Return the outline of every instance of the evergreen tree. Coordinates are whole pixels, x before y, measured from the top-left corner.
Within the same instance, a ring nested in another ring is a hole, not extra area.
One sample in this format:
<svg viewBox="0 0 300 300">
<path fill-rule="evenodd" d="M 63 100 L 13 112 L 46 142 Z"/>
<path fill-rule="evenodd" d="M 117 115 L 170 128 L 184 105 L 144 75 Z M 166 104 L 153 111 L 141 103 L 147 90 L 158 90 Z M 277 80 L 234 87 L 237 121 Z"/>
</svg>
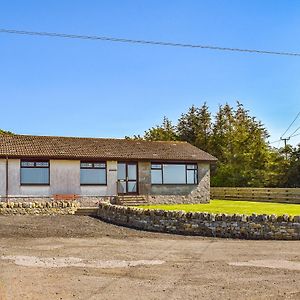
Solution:
<svg viewBox="0 0 300 300">
<path fill-rule="evenodd" d="M 177 133 L 180 140 L 186 141 L 206 151 L 209 151 L 210 140 L 211 130 L 211 115 L 208 107 L 205 102 L 201 107 L 198 108 L 193 105 L 186 114 L 182 114 L 178 121 L 177 128 Z"/>
<path fill-rule="evenodd" d="M 142 137 L 146 140 L 153 141 L 171 141 L 178 140 L 178 137 L 176 133 L 175 126 L 173 126 L 172 122 L 166 117 L 164 117 L 162 125 L 158 125 L 149 129 L 150 130 L 145 131 L 144 137 Z"/>
<path fill-rule="evenodd" d="M 212 178 L 212 183 L 217 186 L 263 186 L 264 180 L 264 170 L 266 165 L 269 148 L 267 141 L 268 133 L 262 124 L 253 117 L 250 116 L 248 111 L 244 108 L 242 104 L 238 102 L 236 111 L 228 105 L 220 107 L 216 117 L 216 121 L 213 132 L 212 140 L 212 144 L 216 146 L 216 151 L 212 150 L 212 154 L 216 155 L 219 159 L 219 168 L 216 175 Z"/>
<path fill-rule="evenodd" d="M 201 149 L 210 153 L 218 158 L 217 169 L 213 168 L 211 183 L 215 186 L 256 187 L 300 187 L 300 147 L 294 149 L 290 146 L 283 149 L 271 148 L 267 141 L 269 136 L 267 131 L 263 124 L 250 114 L 241 103 L 237 102 L 236 108 L 228 104 L 220 105 L 216 114 L 213 119 L 206 103 L 199 107 L 191 106 L 186 113 L 182 114 L 175 127 L 167 117 L 164 117 L 162 125 L 158 125 L 147 130 L 143 136 L 134 136 L 133 139 L 140 139 L 156 141 L 160 140 L 163 141 L 182 140 L 190 143 Z"/>
<path fill-rule="evenodd" d="M 223 106 L 219 106 L 219 109 L 214 119 L 214 123 L 212 125 L 212 136 L 210 141 L 210 145 L 211 153 L 218 158 L 219 161 L 224 161 L 226 156 L 228 158 L 228 152 L 232 151 L 231 150 L 232 132 L 234 118 L 233 113 L 233 109 L 227 103 Z"/>
</svg>

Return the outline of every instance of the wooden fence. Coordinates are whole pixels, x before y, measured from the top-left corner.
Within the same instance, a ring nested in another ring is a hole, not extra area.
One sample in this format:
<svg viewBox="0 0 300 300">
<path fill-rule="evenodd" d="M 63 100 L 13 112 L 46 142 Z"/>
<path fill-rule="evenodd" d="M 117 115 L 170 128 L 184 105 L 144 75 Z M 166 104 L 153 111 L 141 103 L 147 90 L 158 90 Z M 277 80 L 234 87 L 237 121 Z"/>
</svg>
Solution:
<svg viewBox="0 0 300 300">
<path fill-rule="evenodd" d="M 300 188 L 242 188 L 220 187 L 211 187 L 211 199 L 230 200 L 250 201 L 265 202 L 276 202 L 281 203 L 300 204 Z"/>
</svg>

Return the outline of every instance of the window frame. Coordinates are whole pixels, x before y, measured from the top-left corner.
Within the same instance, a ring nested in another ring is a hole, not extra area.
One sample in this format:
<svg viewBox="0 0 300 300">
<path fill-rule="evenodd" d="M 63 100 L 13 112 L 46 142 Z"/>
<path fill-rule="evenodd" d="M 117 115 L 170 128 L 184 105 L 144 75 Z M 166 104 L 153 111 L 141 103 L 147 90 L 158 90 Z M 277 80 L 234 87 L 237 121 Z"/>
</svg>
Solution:
<svg viewBox="0 0 300 300">
<path fill-rule="evenodd" d="M 50 160 L 34 159 L 21 159 L 20 162 L 20 186 L 50 186 Z M 22 169 L 38 169 L 36 168 L 48 169 L 48 182 L 46 183 L 22 183 L 22 179 L 21 175 Z M 35 165 L 31 166 L 24 166 L 21 164 L 25 162 L 30 163 L 32 163 Z M 37 166 L 36 163 L 48 163 L 48 165 L 47 167 L 43 166 Z"/>
<path fill-rule="evenodd" d="M 107 186 L 107 162 L 105 161 L 80 161 L 80 186 Z M 101 170 L 105 170 L 105 183 L 81 183 L 81 169 L 89 170 L 93 170 L 97 169 Z M 83 165 L 84 163 L 88 164 L 92 164 L 92 167 L 82 167 L 82 163 Z M 95 167 L 95 164 L 104 164 L 104 167 Z"/>
<path fill-rule="evenodd" d="M 199 184 L 198 171 L 198 164 L 196 163 L 188 163 L 168 162 L 151 162 L 151 171 L 154 170 L 160 170 L 161 172 L 161 182 L 163 183 L 152 183 L 152 173 L 151 176 L 151 185 L 197 185 Z M 164 183 L 164 170 L 163 166 L 165 165 L 185 165 L 185 183 Z M 196 172 L 196 182 L 194 183 L 189 183 L 187 182 L 188 178 L 188 171 L 194 171 L 195 174 Z M 188 168 L 188 165 L 192 165 L 195 167 L 193 168 Z M 153 167 L 153 165 L 159 166 L 161 167 Z"/>
</svg>

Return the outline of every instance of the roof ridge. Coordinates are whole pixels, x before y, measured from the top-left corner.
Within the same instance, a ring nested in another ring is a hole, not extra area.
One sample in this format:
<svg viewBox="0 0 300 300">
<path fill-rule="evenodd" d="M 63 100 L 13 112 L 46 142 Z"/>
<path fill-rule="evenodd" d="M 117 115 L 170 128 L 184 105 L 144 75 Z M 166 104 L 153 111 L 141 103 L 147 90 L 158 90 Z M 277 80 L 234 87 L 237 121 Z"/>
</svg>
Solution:
<svg viewBox="0 0 300 300">
<path fill-rule="evenodd" d="M 40 135 L 22 134 L 14 134 L 14 136 L 34 137 L 45 137 L 47 138 L 51 137 L 56 138 L 68 138 L 85 139 L 103 139 L 112 140 L 116 139 L 117 140 L 122 140 L 126 138 L 117 138 L 99 137 L 91 137 L 73 136 L 67 136 L 49 135 Z"/>
</svg>

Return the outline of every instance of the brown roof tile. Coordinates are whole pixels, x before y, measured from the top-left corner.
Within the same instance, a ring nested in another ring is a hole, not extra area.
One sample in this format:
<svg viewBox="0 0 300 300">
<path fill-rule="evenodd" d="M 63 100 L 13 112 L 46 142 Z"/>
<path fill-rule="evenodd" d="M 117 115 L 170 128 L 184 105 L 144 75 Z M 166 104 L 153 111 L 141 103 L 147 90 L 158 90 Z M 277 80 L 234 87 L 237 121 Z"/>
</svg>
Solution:
<svg viewBox="0 0 300 300">
<path fill-rule="evenodd" d="M 94 138 L 63 137 L 47 136 L 12 135 L 0 135 L 0 157 L 30 158 L 33 157 L 38 158 L 75 159 L 104 159 L 145 160 L 188 161 L 216 161 L 217 159 L 211 155 L 197 148 L 186 142 L 158 142 L 122 139 Z"/>
</svg>

